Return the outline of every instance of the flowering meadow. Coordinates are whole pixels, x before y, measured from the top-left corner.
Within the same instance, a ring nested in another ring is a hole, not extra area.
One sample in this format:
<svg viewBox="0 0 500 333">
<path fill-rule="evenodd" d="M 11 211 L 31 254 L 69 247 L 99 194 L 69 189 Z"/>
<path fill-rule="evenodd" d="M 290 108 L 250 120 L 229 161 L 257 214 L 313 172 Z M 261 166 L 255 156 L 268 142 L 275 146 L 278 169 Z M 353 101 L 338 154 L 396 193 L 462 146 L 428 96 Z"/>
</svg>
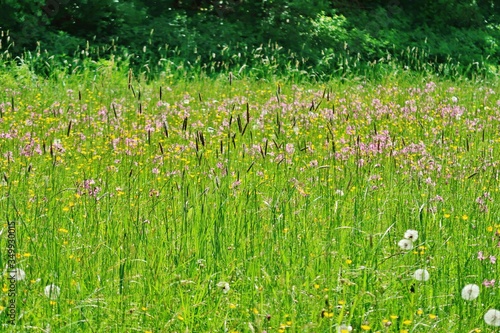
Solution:
<svg viewBox="0 0 500 333">
<path fill-rule="evenodd" d="M 2 74 L 0 94 L 0 186 L 2 290 L 0 300 L 2 332 L 17 332 L 495 332 L 500 324 L 499 271 L 496 257 L 500 254 L 499 182 L 500 164 L 500 101 L 498 81 L 452 80 L 402 73 L 367 82 L 361 78 L 292 84 L 285 81 L 247 79 L 230 74 L 215 79 L 175 80 L 167 75 L 151 81 L 108 67 L 93 73 L 44 79 L 27 73 Z M 15 222 L 16 270 L 7 268 L 7 225 Z M 15 324 L 8 321 L 9 275 L 17 279 Z"/>
</svg>

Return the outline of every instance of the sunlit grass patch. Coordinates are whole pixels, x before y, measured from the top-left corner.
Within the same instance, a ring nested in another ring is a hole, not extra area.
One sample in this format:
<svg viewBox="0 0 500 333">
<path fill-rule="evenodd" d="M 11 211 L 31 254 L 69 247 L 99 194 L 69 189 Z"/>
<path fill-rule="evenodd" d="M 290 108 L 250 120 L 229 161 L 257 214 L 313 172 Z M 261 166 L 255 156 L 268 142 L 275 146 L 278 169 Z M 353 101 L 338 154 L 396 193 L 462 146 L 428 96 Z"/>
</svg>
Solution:
<svg viewBox="0 0 500 333">
<path fill-rule="evenodd" d="M 73 77 L 36 85 L 14 85 L 2 92 L 0 127 L 2 159 L 0 165 L 0 208 L 17 227 L 17 331 L 28 331 L 30 326 L 53 331 L 252 332 L 439 332 L 486 331 L 497 322 L 493 311 L 498 293 L 499 224 L 496 219 L 498 194 L 498 114 L 500 110 L 495 82 L 483 83 L 388 78 L 384 85 L 360 81 L 294 85 L 239 79 L 184 82 L 130 80 L 115 73 L 82 82 Z M 7 280 L 11 270 L 4 270 L 0 305 L 6 309 L 9 300 Z"/>
</svg>

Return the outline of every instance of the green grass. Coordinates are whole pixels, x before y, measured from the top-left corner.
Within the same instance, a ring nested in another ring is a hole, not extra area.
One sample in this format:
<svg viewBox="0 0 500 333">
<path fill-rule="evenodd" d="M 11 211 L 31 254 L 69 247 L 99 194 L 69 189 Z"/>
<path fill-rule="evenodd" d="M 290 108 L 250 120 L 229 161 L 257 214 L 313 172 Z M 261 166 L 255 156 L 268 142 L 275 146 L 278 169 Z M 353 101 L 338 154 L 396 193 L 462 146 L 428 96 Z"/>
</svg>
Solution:
<svg viewBox="0 0 500 333">
<path fill-rule="evenodd" d="M 3 331 L 19 332 L 337 332 L 340 324 L 351 325 L 354 332 L 494 332 L 482 320 L 488 308 L 499 308 L 498 287 L 482 286 L 483 281 L 498 278 L 498 268 L 488 257 L 498 255 L 498 178 L 500 106 L 497 81 L 448 80 L 408 73 L 388 74 L 368 83 L 361 79 L 332 80 L 324 83 L 300 83 L 221 76 L 215 79 L 175 80 L 171 75 L 148 82 L 109 67 L 77 75 L 41 79 L 23 67 L 1 73 L 0 110 L 1 159 L 0 210 L 3 214 L 0 267 L 7 264 L 7 221 L 17 221 L 17 266 L 26 272 L 26 279 L 17 282 L 17 326 L 8 325 L 8 272 L 4 270 L 1 297 Z M 412 250 L 406 251 L 397 246 L 407 229 L 418 230 L 419 236 Z M 460 297 L 461 289 L 472 282 L 480 286 L 479 299 L 467 302 Z M 61 288 L 61 295 L 53 301 L 44 295 L 44 288 L 52 282 Z M 416 281 L 412 274 L 421 267 L 428 270 L 431 278 L 427 282 Z M 479 250 L 487 259 L 477 260 Z"/>
</svg>

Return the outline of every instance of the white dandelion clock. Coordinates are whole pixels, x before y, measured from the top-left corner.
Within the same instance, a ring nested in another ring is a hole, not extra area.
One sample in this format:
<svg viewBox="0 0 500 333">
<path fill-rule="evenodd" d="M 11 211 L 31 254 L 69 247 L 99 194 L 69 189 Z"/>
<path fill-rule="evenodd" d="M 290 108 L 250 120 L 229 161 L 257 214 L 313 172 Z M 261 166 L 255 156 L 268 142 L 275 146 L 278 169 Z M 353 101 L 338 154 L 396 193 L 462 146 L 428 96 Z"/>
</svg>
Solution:
<svg viewBox="0 0 500 333">
<path fill-rule="evenodd" d="M 230 289 L 230 286 L 228 282 L 220 281 L 222 282 L 217 283 L 217 287 L 221 288 L 223 293 L 228 293 Z"/>
<path fill-rule="evenodd" d="M 417 269 L 414 273 L 414 278 L 418 281 L 428 281 L 430 277 L 430 276 L 429 272 L 425 269 Z"/>
<path fill-rule="evenodd" d="M 340 325 L 339 327 L 338 325 L 338 329 L 337 332 L 340 333 L 348 333 L 352 332 L 352 326 L 344 325 Z"/>
<path fill-rule="evenodd" d="M 49 284 L 51 285 L 47 285 L 44 289 L 44 292 L 45 296 L 52 300 L 53 300 L 57 299 L 60 295 L 60 287 L 54 284 Z"/>
<path fill-rule="evenodd" d="M 404 233 L 404 238 L 413 241 L 411 242 L 415 242 L 418 238 L 418 231 L 410 229 Z"/>
<path fill-rule="evenodd" d="M 11 270 L 9 274 L 9 277 L 16 280 L 17 281 L 21 281 L 25 279 L 26 277 L 25 271 L 23 269 L 17 268 L 12 270 Z"/>
<path fill-rule="evenodd" d="M 398 242 L 398 246 L 403 250 L 407 250 L 406 251 L 413 249 L 413 242 L 411 240 L 407 239 L 403 239 Z"/>
<path fill-rule="evenodd" d="M 475 299 L 479 296 L 480 290 L 478 285 L 474 284 L 467 284 L 462 290 L 461 295 L 464 300 L 471 301 Z"/>
<path fill-rule="evenodd" d="M 487 325 L 500 327 L 500 311 L 495 309 L 491 309 L 487 311 L 484 316 L 484 320 Z"/>
</svg>

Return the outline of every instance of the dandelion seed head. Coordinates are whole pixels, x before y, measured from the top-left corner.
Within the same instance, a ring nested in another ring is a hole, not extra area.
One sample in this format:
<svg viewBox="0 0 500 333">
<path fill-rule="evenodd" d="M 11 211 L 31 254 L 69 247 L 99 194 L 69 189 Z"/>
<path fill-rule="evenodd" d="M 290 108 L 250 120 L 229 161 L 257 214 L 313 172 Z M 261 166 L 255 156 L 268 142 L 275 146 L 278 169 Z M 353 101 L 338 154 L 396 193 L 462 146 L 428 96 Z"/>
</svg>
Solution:
<svg viewBox="0 0 500 333">
<path fill-rule="evenodd" d="M 418 281 L 425 281 L 429 280 L 430 276 L 429 272 L 425 269 L 417 269 L 414 273 L 414 278 Z"/>
<path fill-rule="evenodd" d="M 500 325 L 500 311 L 495 309 L 491 309 L 487 311 L 484 316 L 484 320 L 487 325 L 499 327 Z"/>
<path fill-rule="evenodd" d="M 23 269 L 17 268 L 10 271 L 9 277 L 14 278 L 15 278 L 16 281 L 21 281 L 25 279 L 26 277 L 25 271 Z"/>
<path fill-rule="evenodd" d="M 340 333 L 348 333 L 352 331 L 352 326 L 348 325 L 340 325 L 338 328 L 337 332 Z"/>
<path fill-rule="evenodd" d="M 217 287 L 221 288 L 223 293 L 228 293 L 230 289 L 230 286 L 228 282 L 220 281 L 222 282 L 217 283 Z"/>
<path fill-rule="evenodd" d="M 466 300 L 470 301 L 476 299 L 479 295 L 480 290 L 478 285 L 474 284 L 467 284 L 462 290 L 461 295 L 464 300 Z"/>
<path fill-rule="evenodd" d="M 404 250 L 409 250 L 413 249 L 413 242 L 411 240 L 407 239 L 403 239 L 399 241 L 398 244 L 399 247 Z"/>
<path fill-rule="evenodd" d="M 60 287 L 54 284 L 49 284 L 51 285 L 47 285 L 44 289 L 44 292 L 45 296 L 52 300 L 54 300 L 58 298 L 60 294 Z"/>
<path fill-rule="evenodd" d="M 414 242 L 418 239 L 418 231 L 410 229 L 404 233 L 404 238 L 407 239 L 408 239 Z"/>
</svg>

